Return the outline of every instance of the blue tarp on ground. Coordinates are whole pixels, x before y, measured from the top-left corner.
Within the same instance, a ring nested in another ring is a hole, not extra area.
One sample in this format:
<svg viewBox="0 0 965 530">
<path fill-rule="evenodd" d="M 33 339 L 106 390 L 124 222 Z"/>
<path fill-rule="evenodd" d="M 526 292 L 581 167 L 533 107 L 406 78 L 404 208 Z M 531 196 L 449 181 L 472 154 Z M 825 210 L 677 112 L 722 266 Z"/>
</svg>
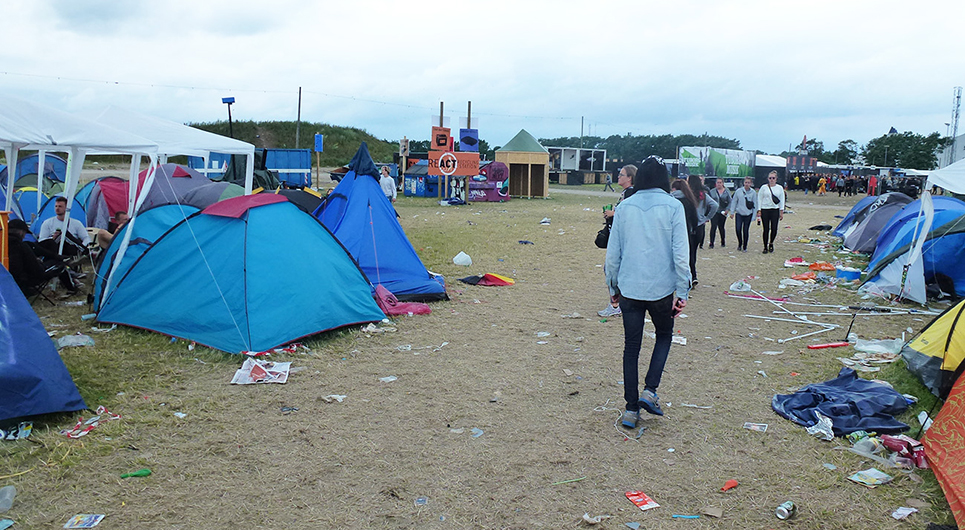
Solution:
<svg viewBox="0 0 965 530">
<path fill-rule="evenodd" d="M 362 144 L 349 166 L 349 171 L 314 214 L 336 237 L 355 259 L 373 284 L 385 287 L 401 301 L 429 301 L 448 299 L 442 278 L 429 273 L 407 238 L 397 218 L 395 210 L 382 191 L 379 182 L 379 172 L 368 151 L 366 143 Z"/>
<path fill-rule="evenodd" d="M 157 331 L 231 353 L 269 350 L 317 333 L 344 326 L 379 321 L 385 317 L 373 298 L 372 286 L 343 247 L 319 221 L 278 195 L 259 194 L 226 199 L 180 221 L 145 250 L 111 289 L 105 290 L 97 320 Z"/>
<path fill-rule="evenodd" d="M 772 408 L 781 416 L 806 427 L 811 427 L 817 423 L 815 409 L 833 421 L 833 429 L 835 436 L 843 436 L 855 431 L 862 430 L 883 434 L 898 433 L 908 429 L 907 425 L 895 419 L 894 416 L 904 412 L 908 406 L 904 397 L 896 391 L 883 385 L 859 378 L 853 369 L 845 367 L 840 372 L 837 378 L 821 383 L 811 384 L 790 395 L 775 395 L 772 400 Z"/>
<path fill-rule="evenodd" d="M 82 410 L 87 408 L 54 345 L 40 320 L 7 270 L 0 266 L 0 421 L 41 414 Z"/>
</svg>

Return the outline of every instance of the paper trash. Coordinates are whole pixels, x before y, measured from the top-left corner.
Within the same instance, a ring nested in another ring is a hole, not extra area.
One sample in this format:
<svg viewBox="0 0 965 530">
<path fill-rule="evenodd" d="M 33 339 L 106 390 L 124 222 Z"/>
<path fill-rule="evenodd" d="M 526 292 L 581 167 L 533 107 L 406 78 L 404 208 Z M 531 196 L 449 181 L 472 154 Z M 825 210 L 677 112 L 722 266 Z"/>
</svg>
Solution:
<svg viewBox="0 0 965 530">
<path fill-rule="evenodd" d="M 263 361 L 251 358 L 246 358 L 241 368 L 237 370 L 232 379 L 230 384 L 278 383 L 282 384 L 286 383 L 290 372 L 291 362 L 277 362 Z"/>
</svg>

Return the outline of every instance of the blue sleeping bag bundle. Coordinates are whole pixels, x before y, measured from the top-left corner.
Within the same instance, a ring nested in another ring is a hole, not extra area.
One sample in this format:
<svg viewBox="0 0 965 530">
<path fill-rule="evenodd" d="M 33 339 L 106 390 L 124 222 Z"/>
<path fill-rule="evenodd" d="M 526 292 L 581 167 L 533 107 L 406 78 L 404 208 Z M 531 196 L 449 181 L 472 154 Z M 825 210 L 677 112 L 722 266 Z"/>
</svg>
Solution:
<svg viewBox="0 0 965 530">
<path fill-rule="evenodd" d="M 792 394 L 773 396 L 772 407 L 780 416 L 806 427 L 810 427 L 818 423 L 814 411 L 818 411 L 832 420 L 834 436 L 843 436 L 858 430 L 888 434 L 902 432 L 908 429 L 907 425 L 895 419 L 894 416 L 903 413 L 908 407 L 906 400 L 900 393 L 887 386 L 860 378 L 853 369 L 844 367 L 835 379 L 821 383 L 811 384 Z"/>
</svg>

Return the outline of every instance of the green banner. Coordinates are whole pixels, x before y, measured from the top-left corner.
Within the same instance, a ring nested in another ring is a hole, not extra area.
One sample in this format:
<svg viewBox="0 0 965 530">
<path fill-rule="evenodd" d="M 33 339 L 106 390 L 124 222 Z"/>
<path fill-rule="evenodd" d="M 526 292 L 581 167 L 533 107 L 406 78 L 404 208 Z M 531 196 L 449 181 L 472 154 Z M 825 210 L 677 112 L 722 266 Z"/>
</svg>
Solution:
<svg viewBox="0 0 965 530">
<path fill-rule="evenodd" d="M 734 150 L 706 147 L 681 147 L 679 157 L 682 166 L 681 171 L 685 167 L 688 175 L 704 175 L 708 179 L 712 177 L 731 178 L 738 179 L 747 176 L 753 177 L 756 155 L 753 151 Z"/>
</svg>

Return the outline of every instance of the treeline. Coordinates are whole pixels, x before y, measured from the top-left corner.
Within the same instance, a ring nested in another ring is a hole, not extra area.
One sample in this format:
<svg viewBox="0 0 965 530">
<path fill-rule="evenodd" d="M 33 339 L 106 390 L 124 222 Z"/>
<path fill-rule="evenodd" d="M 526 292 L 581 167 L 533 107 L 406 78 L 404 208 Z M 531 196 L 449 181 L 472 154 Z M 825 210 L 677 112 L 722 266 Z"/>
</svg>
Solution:
<svg viewBox="0 0 965 530">
<path fill-rule="evenodd" d="M 699 135 L 684 134 L 680 135 L 643 135 L 639 136 L 628 134 L 624 136 L 618 135 L 612 135 L 606 138 L 594 136 L 547 138 L 540 138 L 539 142 L 546 147 L 579 147 L 595 149 L 606 149 L 608 158 L 626 161 L 640 161 L 652 155 L 667 159 L 677 158 L 678 148 L 688 146 L 705 146 L 726 149 L 741 149 L 739 140 L 705 134 Z"/>
<path fill-rule="evenodd" d="M 320 157 L 320 162 L 323 167 L 333 167 L 347 164 L 354 155 L 363 141 L 367 143 L 370 153 L 376 162 L 391 162 L 394 154 L 398 151 L 398 144 L 378 139 L 365 131 L 357 128 L 334 126 L 330 124 L 302 122 L 300 129 L 298 148 L 314 148 L 314 135 L 318 133 L 324 136 L 323 151 Z M 234 121 L 231 126 L 234 138 L 253 144 L 257 148 L 275 148 L 292 149 L 296 148 L 296 121 Z M 229 136 L 229 125 L 227 121 L 189 124 L 193 127 L 224 136 Z M 316 163 L 314 154 L 311 163 Z"/>
</svg>

